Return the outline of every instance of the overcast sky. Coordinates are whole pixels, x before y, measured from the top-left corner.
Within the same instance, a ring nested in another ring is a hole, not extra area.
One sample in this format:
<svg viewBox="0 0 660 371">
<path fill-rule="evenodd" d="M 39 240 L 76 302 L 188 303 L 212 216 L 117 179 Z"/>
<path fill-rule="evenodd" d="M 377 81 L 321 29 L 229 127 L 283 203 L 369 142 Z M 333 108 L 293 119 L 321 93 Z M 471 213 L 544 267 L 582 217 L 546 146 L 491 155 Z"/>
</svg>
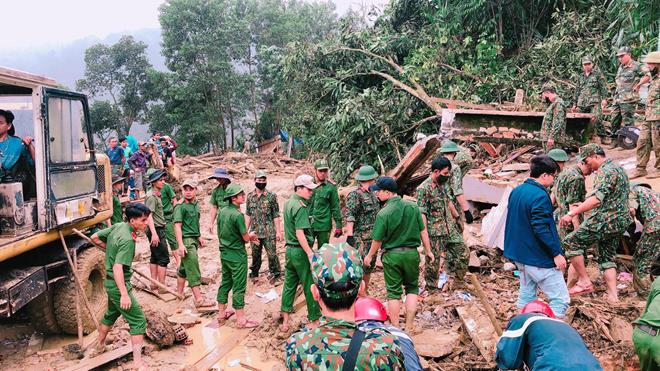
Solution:
<svg viewBox="0 0 660 371">
<path fill-rule="evenodd" d="M 88 37 L 103 38 L 110 34 L 134 31 L 139 29 L 159 27 L 158 16 L 158 7 L 164 0 L 6 0 L 2 0 L 3 30 L 0 39 L 0 52 L 52 48 L 68 44 L 76 40 Z M 333 0 L 337 6 L 337 13 L 342 14 L 351 7 L 358 9 L 364 6 L 387 4 L 387 0 Z"/>
</svg>

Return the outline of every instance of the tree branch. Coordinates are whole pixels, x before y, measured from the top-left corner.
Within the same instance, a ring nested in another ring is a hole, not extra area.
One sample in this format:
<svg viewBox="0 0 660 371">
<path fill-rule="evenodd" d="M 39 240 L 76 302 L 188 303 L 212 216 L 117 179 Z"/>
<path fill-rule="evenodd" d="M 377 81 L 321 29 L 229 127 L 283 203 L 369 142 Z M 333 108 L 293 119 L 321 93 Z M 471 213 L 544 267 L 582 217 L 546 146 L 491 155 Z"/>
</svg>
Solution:
<svg viewBox="0 0 660 371">
<path fill-rule="evenodd" d="M 440 66 L 450 70 L 460 75 L 465 76 L 472 79 L 473 80 L 479 82 L 483 81 L 480 77 L 469 74 L 465 72 L 450 65 L 440 62 L 439 64 Z"/>
</svg>

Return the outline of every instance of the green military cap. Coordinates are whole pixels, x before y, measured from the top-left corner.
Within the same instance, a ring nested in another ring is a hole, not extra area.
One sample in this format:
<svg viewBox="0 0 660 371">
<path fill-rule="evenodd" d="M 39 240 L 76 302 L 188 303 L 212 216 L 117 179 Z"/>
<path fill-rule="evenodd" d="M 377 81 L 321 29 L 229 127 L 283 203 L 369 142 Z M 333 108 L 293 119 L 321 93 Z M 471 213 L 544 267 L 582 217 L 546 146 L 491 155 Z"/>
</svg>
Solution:
<svg viewBox="0 0 660 371">
<path fill-rule="evenodd" d="M 568 154 L 562 149 L 557 148 L 550 150 L 547 154 L 549 157 L 558 162 L 565 162 L 569 160 Z"/>
<path fill-rule="evenodd" d="M 583 66 L 585 64 L 589 64 L 593 63 L 593 61 L 591 57 L 592 56 L 585 56 L 582 58 L 582 62 Z"/>
<path fill-rule="evenodd" d="M 546 83 L 542 86 L 541 93 L 548 91 L 553 92 L 551 93 L 556 93 L 556 89 L 553 83 L 547 82 L 549 83 Z"/>
<path fill-rule="evenodd" d="M 358 181 L 366 181 L 374 179 L 378 177 L 378 173 L 376 171 L 373 166 L 367 165 L 363 165 L 365 166 L 361 166 L 355 178 Z"/>
<path fill-rule="evenodd" d="M 631 50 L 629 46 L 623 46 L 618 49 L 617 56 L 620 56 L 626 54 L 631 54 Z"/>
<path fill-rule="evenodd" d="M 345 242 L 331 244 L 326 243 L 314 254 L 311 263 L 312 278 L 319 289 L 323 291 L 329 298 L 339 299 L 356 295 L 363 277 L 363 263 L 358 251 Z M 352 283 L 354 287 L 350 287 L 343 292 L 330 287 L 335 283 Z"/>
<path fill-rule="evenodd" d="M 119 182 L 123 182 L 126 178 L 125 177 L 121 177 L 118 175 L 112 175 L 112 183 L 113 185 L 119 183 Z"/>
<path fill-rule="evenodd" d="M 267 172 L 264 170 L 257 170 L 255 176 L 255 178 L 266 178 L 267 176 Z"/>
<path fill-rule="evenodd" d="M 328 162 L 327 161 L 323 159 L 318 159 L 320 160 L 316 160 L 314 164 L 315 169 L 320 170 L 328 170 L 329 168 Z"/>
<path fill-rule="evenodd" d="M 458 145 L 454 142 L 450 140 L 444 140 L 440 149 L 440 153 L 452 153 L 460 151 Z"/>
<path fill-rule="evenodd" d="M 578 161 L 584 161 L 586 158 L 595 154 L 601 155 L 605 156 L 605 153 L 601 146 L 598 145 L 594 143 L 590 143 L 581 147 L 579 150 Z"/>
<path fill-rule="evenodd" d="M 244 191 L 243 187 L 238 184 L 231 184 L 226 188 L 225 199 L 227 199 L 237 195 Z"/>
</svg>

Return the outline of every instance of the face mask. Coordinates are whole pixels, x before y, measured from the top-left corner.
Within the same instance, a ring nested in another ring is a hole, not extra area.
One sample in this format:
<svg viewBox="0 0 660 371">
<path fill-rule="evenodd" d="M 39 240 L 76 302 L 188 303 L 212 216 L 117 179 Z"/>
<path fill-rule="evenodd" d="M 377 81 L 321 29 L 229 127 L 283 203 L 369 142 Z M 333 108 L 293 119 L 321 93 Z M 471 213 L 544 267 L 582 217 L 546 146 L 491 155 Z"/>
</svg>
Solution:
<svg viewBox="0 0 660 371">
<path fill-rule="evenodd" d="M 260 190 L 264 190 L 266 188 L 267 184 L 268 183 L 255 183 L 255 187 L 259 189 Z"/>
<path fill-rule="evenodd" d="M 436 183 L 440 184 L 444 184 L 445 183 L 449 180 L 450 176 L 446 175 L 439 175 L 436 179 Z"/>
</svg>

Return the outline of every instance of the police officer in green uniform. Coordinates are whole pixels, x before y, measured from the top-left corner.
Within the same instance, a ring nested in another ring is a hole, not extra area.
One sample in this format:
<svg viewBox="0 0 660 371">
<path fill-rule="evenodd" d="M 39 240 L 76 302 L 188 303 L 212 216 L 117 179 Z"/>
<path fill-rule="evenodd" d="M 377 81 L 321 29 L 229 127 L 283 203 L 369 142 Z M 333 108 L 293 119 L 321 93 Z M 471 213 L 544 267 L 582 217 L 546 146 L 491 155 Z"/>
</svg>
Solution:
<svg viewBox="0 0 660 371">
<path fill-rule="evenodd" d="M 453 169 L 451 162 L 443 156 L 439 156 L 431 163 L 431 175 L 417 188 L 417 202 L 427 229 L 432 253 L 437 257 L 443 256 L 446 260 L 448 269 L 454 277 L 454 282 L 460 286 L 463 282 L 469 259 L 469 250 L 465 244 L 461 235 L 454 227 L 454 220 L 451 210 L 453 206 L 445 185 L 451 178 L 450 174 Z M 441 266 L 443 258 L 432 264 L 425 264 L 424 276 L 427 289 L 436 289 L 439 276 L 439 269 L 445 269 Z"/>
<path fill-rule="evenodd" d="M 394 336 L 383 328 L 375 328 L 366 332 L 359 331 L 355 321 L 355 304 L 362 281 L 363 273 L 362 264 L 358 251 L 345 243 L 322 245 L 312 259 L 311 268 L 314 285 L 311 290 L 315 300 L 320 304 L 323 316 L 318 327 L 304 329 L 292 335 L 286 343 L 285 363 L 288 370 L 400 370 L 404 370 L 403 353 Z M 357 342 L 354 348 L 350 346 L 352 341 Z"/>
<path fill-rule="evenodd" d="M 566 107 L 563 100 L 557 94 L 555 87 L 551 84 L 545 84 L 542 89 L 541 94 L 541 98 L 544 103 L 550 103 L 545 112 L 542 124 L 541 133 L 541 138 L 543 147 L 543 151 L 547 153 L 552 148 L 561 146 L 565 140 L 566 118 Z"/>
<path fill-rule="evenodd" d="M 97 352 L 104 351 L 106 337 L 112 326 L 121 315 L 128 324 L 133 350 L 134 366 L 137 370 L 145 367 L 141 354 L 143 339 L 146 330 L 147 324 L 143 311 L 132 293 L 132 286 L 130 282 L 132 274 L 131 266 L 135 255 L 135 243 L 138 233 L 144 233 L 147 227 L 150 211 L 146 205 L 139 203 L 129 203 L 125 210 L 127 221 L 115 224 L 110 227 L 97 232 L 91 237 L 92 241 L 105 250 L 105 261 L 106 277 L 104 285 L 108 298 L 108 307 L 98 327 Z"/>
<path fill-rule="evenodd" d="M 225 311 L 230 290 L 232 294 L 232 306 L 236 311 L 237 323 L 240 328 L 252 328 L 258 326 L 258 322 L 246 318 L 244 310 L 245 303 L 244 299 L 247 283 L 247 254 L 244 243 L 251 241 L 258 242 L 255 232 L 248 232 L 244 216 L 240 210 L 240 205 L 245 203 L 245 193 L 242 187 L 236 184 L 232 184 L 227 187 L 225 196 L 229 204 L 221 209 L 218 218 L 218 231 L 220 238 L 220 251 L 222 279 L 217 296 L 219 315 L 219 321 L 223 321 L 234 313 Z"/>
<path fill-rule="evenodd" d="M 594 114 L 594 119 L 596 134 L 600 137 L 602 144 L 607 144 L 611 143 L 611 123 L 603 121 L 602 114 L 602 110 L 607 104 L 608 91 L 607 82 L 603 74 L 598 67 L 595 67 L 592 59 L 589 55 L 582 58 L 582 64 L 583 72 L 579 77 L 575 85 L 575 91 L 572 112 L 589 113 Z"/>
<path fill-rule="evenodd" d="M 615 135 L 623 123 L 624 126 L 634 126 L 634 116 L 639 100 L 639 90 L 642 85 L 649 81 L 649 76 L 645 76 L 645 72 L 640 64 L 632 59 L 630 46 L 623 46 L 618 50 L 617 55 L 620 65 L 617 71 L 616 78 L 616 88 L 612 115 L 612 133 Z"/>
<path fill-rule="evenodd" d="M 250 277 L 255 279 L 259 276 L 262 260 L 262 250 L 265 249 L 268 259 L 268 264 L 271 275 L 271 282 L 279 281 L 281 274 L 281 268 L 276 249 L 276 241 L 281 241 L 282 237 L 281 224 L 281 219 L 279 213 L 279 207 L 276 194 L 266 189 L 267 183 L 267 173 L 262 170 L 258 170 L 255 176 L 255 190 L 251 192 L 247 195 L 246 206 L 246 223 L 249 230 L 254 230 L 258 238 L 258 242 L 252 244 L 252 264 Z"/>
<path fill-rule="evenodd" d="M 317 186 L 310 175 L 299 175 L 294 182 L 294 193 L 286 202 L 284 208 L 284 227 L 286 248 L 285 259 L 285 274 L 282 295 L 281 309 L 283 321 L 280 330 L 285 333 L 289 331 L 289 314 L 293 312 L 293 305 L 298 284 L 301 284 L 306 299 L 308 320 L 314 324 L 318 323 L 318 319 L 321 315 L 318 303 L 313 297 L 310 290 L 312 279 L 310 269 L 310 261 L 313 255 L 312 245 L 314 240 L 308 207 L 308 203 Z"/>
<path fill-rule="evenodd" d="M 647 296 L 652 279 L 651 271 L 654 263 L 660 261 L 660 193 L 655 191 L 647 184 L 642 184 L 636 183 L 631 185 L 629 199 L 629 204 L 630 212 L 642 225 L 642 235 L 637 243 L 633 258 L 633 285 L 640 296 Z"/>
<path fill-rule="evenodd" d="M 639 358 L 641 371 L 656 371 L 660 369 L 660 342 L 658 336 L 660 336 L 660 276 L 653 281 L 643 314 L 633 322 L 634 326 L 633 334 L 632 338 L 635 350 Z"/>
<path fill-rule="evenodd" d="M 183 201 L 175 206 L 173 216 L 174 228 L 178 246 L 176 251 L 179 255 L 181 260 L 177 276 L 177 292 L 182 295 L 186 282 L 192 290 L 196 307 L 203 307 L 214 306 L 213 302 L 204 299 L 201 293 L 200 287 L 201 283 L 201 273 L 198 258 L 197 249 L 203 247 L 199 225 L 200 211 L 196 196 L 197 184 L 193 181 L 187 180 L 182 183 Z"/>
<path fill-rule="evenodd" d="M 359 170 L 355 178 L 359 183 L 359 187 L 349 193 L 346 202 L 347 213 L 346 218 L 346 227 L 347 243 L 356 249 L 362 257 L 366 256 L 371 246 L 371 235 L 376 216 L 380 208 L 379 200 L 369 188 L 370 186 L 374 184 L 378 174 L 372 166 L 364 165 Z M 374 258 L 369 266 L 364 266 L 364 274 L 363 279 L 365 283 L 365 291 L 369 283 L 371 273 L 375 267 L 376 261 Z"/>
<path fill-rule="evenodd" d="M 313 195 L 310 201 L 310 214 L 312 218 L 312 228 L 317 245 L 317 248 L 329 242 L 330 234 L 332 227 L 332 219 L 334 219 L 335 225 L 334 237 L 339 237 L 342 232 L 342 225 L 339 198 L 337 188 L 335 184 L 328 177 L 329 166 L 326 160 L 318 160 L 314 162 L 315 172 L 315 176 L 318 187 L 314 190 Z"/>
<path fill-rule="evenodd" d="M 216 168 L 213 174 L 207 179 L 216 179 L 218 184 L 212 191 L 210 202 L 212 206 L 211 213 L 211 222 L 209 226 L 209 233 L 213 235 L 213 226 L 219 211 L 221 209 L 229 204 L 226 198 L 226 188 L 232 182 L 230 177 L 225 168 Z"/>
<path fill-rule="evenodd" d="M 147 236 L 151 242 L 150 271 L 152 279 L 156 280 L 164 285 L 166 276 L 167 266 L 169 263 L 169 250 L 167 246 L 166 233 L 165 227 L 166 223 L 161 196 L 161 191 L 165 182 L 165 172 L 162 170 L 154 170 L 149 176 L 147 182 L 150 186 L 146 194 L 145 203 L 151 211 L 149 228 L 147 230 Z M 162 293 L 166 292 L 164 289 L 160 289 L 152 283 L 152 290 L 158 290 Z"/>
<path fill-rule="evenodd" d="M 119 197 L 123 190 L 123 183 L 125 179 L 124 177 L 120 177 L 117 175 L 113 175 L 112 178 L 113 208 L 113 212 L 109 225 L 112 225 L 123 222 L 123 212 L 121 202 Z"/>
<path fill-rule="evenodd" d="M 560 226 L 564 227 L 573 223 L 574 218 L 590 210 L 590 214 L 574 231 L 567 235 L 563 242 L 563 246 L 566 251 L 566 256 L 574 267 L 578 277 L 578 282 L 568 291 L 572 295 L 577 295 L 593 292 L 593 286 L 586 271 L 585 262 L 586 250 L 593 245 L 597 245 L 597 260 L 605 278 L 607 286 L 607 297 L 609 301 L 614 302 L 618 301 L 616 274 L 616 265 L 614 258 L 618 244 L 623 233 L 632 220 L 628 211 L 628 203 L 629 183 L 627 175 L 621 166 L 610 159 L 606 158 L 604 150 L 598 145 L 592 143 L 581 147 L 579 153 L 579 160 L 584 161 L 595 175 L 593 190 L 581 204 L 570 211 L 560 219 Z"/>
<path fill-rule="evenodd" d="M 162 204 L 163 204 L 163 211 L 166 223 L 165 228 L 165 235 L 170 249 L 174 252 L 178 246 L 174 232 L 173 223 L 173 216 L 174 206 L 177 202 L 176 198 L 176 194 L 173 187 L 164 180 L 164 185 L 160 191 Z M 172 254 L 177 263 L 179 266 L 179 254 Z"/>
<path fill-rule="evenodd" d="M 398 327 L 400 308 L 400 300 L 405 288 L 406 300 L 406 331 L 412 331 L 417 305 L 419 290 L 418 286 L 420 257 L 417 249 L 422 242 L 428 259 L 426 264 L 432 264 L 434 260 L 434 255 L 431 250 L 429 238 L 420 209 L 415 203 L 403 200 L 397 193 L 397 183 L 392 177 L 382 176 L 377 179 L 376 184 L 371 187 L 380 201 L 385 201 L 385 206 L 378 212 L 372 234 L 372 244 L 369 252 L 365 258 L 364 264 L 368 266 L 380 248 L 384 249 L 381 260 L 383 265 L 388 301 L 388 307 L 390 322 L 393 326 Z"/>
</svg>

